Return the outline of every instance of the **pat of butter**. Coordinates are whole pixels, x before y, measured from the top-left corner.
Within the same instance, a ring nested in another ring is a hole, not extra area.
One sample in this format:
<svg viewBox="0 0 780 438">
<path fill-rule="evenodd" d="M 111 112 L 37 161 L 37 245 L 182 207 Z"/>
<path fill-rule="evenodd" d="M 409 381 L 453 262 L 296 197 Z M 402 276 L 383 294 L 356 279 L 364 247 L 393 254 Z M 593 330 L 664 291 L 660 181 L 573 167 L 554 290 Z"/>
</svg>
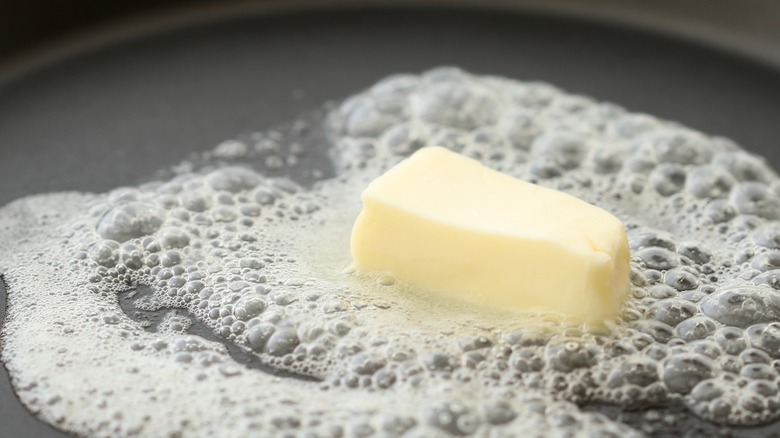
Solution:
<svg viewBox="0 0 780 438">
<path fill-rule="evenodd" d="M 351 238 L 351 250 L 355 268 L 359 271 L 389 274 L 420 289 L 454 295 L 479 304 L 524 309 L 542 309 L 559 313 L 584 321 L 612 319 L 618 315 L 629 287 L 629 251 L 624 225 L 610 213 L 567 194 L 516 179 L 483 166 L 477 161 L 439 147 L 428 147 L 420 150 L 372 182 L 362 194 L 363 208 L 354 225 Z"/>
</svg>

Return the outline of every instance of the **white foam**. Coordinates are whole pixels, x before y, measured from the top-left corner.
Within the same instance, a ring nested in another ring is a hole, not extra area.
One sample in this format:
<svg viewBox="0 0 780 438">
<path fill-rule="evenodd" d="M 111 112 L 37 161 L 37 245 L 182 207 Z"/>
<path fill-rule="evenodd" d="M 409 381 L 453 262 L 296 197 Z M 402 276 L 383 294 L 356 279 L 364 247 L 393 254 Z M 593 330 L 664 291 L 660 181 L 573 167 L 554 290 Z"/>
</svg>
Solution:
<svg viewBox="0 0 780 438">
<path fill-rule="evenodd" d="M 260 134 L 223 143 L 213 152 L 176 167 L 172 179 L 102 194 L 52 194 L 22 199 L 0 210 L 0 266 L 10 290 L 3 356 L 21 401 L 43 419 L 63 429 L 92 436 L 139 435 L 229 436 L 299 434 L 333 436 L 474 434 L 479 435 L 640 435 L 638 431 L 577 406 L 606 403 L 640 407 L 683 404 L 705 419 L 735 425 L 763 424 L 780 416 L 778 392 L 780 305 L 776 250 L 780 245 L 778 179 L 764 162 L 728 141 L 584 97 L 566 94 L 549 85 L 475 76 L 456 69 L 436 69 L 420 75 L 396 75 L 349 99 L 326 116 L 330 141 L 306 150 L 295 135 Z M 359 193 L 367 183 L 417 148 L 431 144 L 446 146 L 479 159 L 500 171 L 568 192 L 613 212 L 626 223 L 632 247 L 633 293 L 620 322 L 603 327 L 582 327 L 545 318 L 439 300 L 388 279 L 365 278 L 349 273 L 349 228 L 360 208 Z M 237 364 L 223 344 L 186 333 L 193 321 L 253 357 L 260 370 Z M 306 168 L 307 155 L 330 155 L 336 176 L 323 180 L 321 168 Z M 117 295 L 144 286 L 153 292 L 136 296 L 128 313 L 121 310 Z M 155 333 L 139 315 L 166 314 Z M 253 167 L 219 166 L 220 161 L 260 163 Z M 278 175 L 298 175 L 304 186 Z"/>
</svg>

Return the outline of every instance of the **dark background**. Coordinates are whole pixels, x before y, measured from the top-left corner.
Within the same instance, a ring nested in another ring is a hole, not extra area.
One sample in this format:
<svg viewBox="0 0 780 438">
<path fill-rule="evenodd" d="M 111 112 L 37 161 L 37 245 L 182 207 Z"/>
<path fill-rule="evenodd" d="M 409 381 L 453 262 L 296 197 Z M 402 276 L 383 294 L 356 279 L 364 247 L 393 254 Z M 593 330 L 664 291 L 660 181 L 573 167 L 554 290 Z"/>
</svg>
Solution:
<svg viewBox="0 0 780 438">
<path fill-rule="evenodd" d="M 53 48 L 62 40 L 85 35 L 120 24 L 131 26 L 138 25 L 139 19 L 168 14 L 179 14 L 183 9 L 209 11 L 235 6 L 245 9 L 254 7 L 263 9 L 271 5 L 289 7 L 309 7 L 313 5 L 339 6 L 393 4 L 421 5 L 430 4 L 445 5 L 460 4 L 507 10 L 542 10 L 547 12 L 598 18 L 661 30 L 734 48 L 780 63 L 780 31 L 778 6 L 776 0 L 391 0 L 115 0 L 111 1 L 97 0 L 1 0 L 0 5 L 0 62 L 25 58 L 34 52 Z"/>
</svg>

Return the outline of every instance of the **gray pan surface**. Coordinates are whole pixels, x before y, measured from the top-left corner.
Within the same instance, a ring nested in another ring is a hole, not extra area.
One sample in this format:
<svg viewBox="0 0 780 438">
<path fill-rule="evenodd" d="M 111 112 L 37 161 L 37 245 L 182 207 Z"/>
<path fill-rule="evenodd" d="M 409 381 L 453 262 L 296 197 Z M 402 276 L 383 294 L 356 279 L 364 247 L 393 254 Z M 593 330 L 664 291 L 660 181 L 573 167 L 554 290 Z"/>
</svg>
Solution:
<svg viewBox="0 0 780 438">
<path fill-rule="evenodd" d="M 780 167 L 780 71 L 736 54 L 610 25 L 551 16 L 468 9 L 376 8 L 332 11 L 324 10 L 254 15 L 167 29 L 98 47 L 47 65 L 0 84 L 0 206 L 24 195 L 53 191 L 76 190 L 99 192 L 148 179 L 158 169 L 180 162 L 189 152 L 206 150 L 225 139 L 278 125 L 329 100 L 343 98 L 394 72 L 418 72 L 438 65 L 456 65 L 475 72 L 548 81 L 570 91 L 621 104 L 628 109 L 672 119 L 709 133 L 727 136 L 751 150 L 767 156 L 775 167 Z M 14 398 L 4 368 L 0 367 L 0 437 L 52 437 L 67 436 L 34 419 Z M 780 424 L 739 431 L 723 430 L 680 414 L 678 423 L 659 433 L 702 435 L 780 436 Z M 606 407 L 602 412 L 636 422 L 641 416 Z M 0 283 L 0 322 L 5 316 L 5 291 Z"/>
</svg>

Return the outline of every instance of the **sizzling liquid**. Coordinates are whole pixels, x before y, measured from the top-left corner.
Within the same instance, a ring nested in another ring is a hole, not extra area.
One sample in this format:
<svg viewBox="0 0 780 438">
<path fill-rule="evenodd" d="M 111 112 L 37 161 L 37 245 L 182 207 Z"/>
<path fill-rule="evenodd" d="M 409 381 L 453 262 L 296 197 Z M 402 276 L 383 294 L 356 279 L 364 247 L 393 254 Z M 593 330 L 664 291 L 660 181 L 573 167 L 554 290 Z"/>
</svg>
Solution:
<svg viewBox="0 0 780 438">
<path fill-rule="evenodd" d="M 90 436 L 141 435 L 310 435 L 315 436 L 555 435 L 632 436 L 642 433 L 580 406 L 606 403 L 634 407 L 681 404 L 706 420 L 733 425 L 761 424 L 780 417 L 780 269 L 780 201 L 777 176 L 761 160 L 724 138 L 715 138 L 650 116 L 630 113 L 615 105 L 567 94 L 547 84 L 474 76 L 456 69 L 436 69 L 418 76 L 396 75 L 349 99 L 308 128 L 329 133 L 316 152 L 299 144 L 307 126 L 298 120 L 292 135 L 259 134 L 225 143 L 199 159 L 178 165 L 171 179 L 101 194 L 52 194 L 22 199 L 0 209 L 0 267 L 10 291 L 3 356 L 20 399 L 46 422 Z M 349 232 L 360 207 L 359 194 L 366 184 L 417 148 L 436 144 L 467 154 L 502 172 L 567 192 L 607 209 L 626 223 L 633 254 L 631 298 L 620 322 L 602 327 L 583 327 L 534 315 L 473 308 L 466 304 L 433 298 L 386 278 L 362 278 L 349 272 Z M 308 155 L 328 151 L 336 176 L 326 179 L 320 170 L 306 167 Z M 191 334 L 193 327 L 204 327 L 251 362 L 246 367 L 221 343 Z M 278 175 L 298 175 L 297 182 Z"/>
</svg>

